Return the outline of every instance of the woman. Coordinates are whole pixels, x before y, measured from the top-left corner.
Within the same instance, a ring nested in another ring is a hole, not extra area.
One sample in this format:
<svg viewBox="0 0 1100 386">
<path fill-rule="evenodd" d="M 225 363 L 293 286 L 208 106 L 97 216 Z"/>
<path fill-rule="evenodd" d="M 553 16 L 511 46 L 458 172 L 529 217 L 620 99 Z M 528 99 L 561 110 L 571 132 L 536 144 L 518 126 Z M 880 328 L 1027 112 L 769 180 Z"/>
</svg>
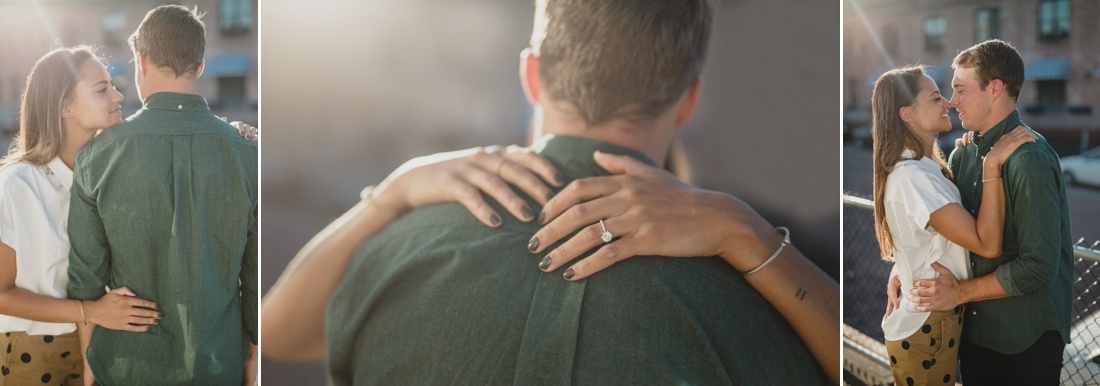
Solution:
<svg viewBox="0 0 1100 386">
<path fill-rule="evenodd" d="M 902 291 L 911 291 L 913 280 L 936 278 L 939 265 L 953 272 L 960 281 L 969 277 L 966 249 L 990 258 L 1000 255 L 1004 223 L 1005 193 L 1001 178 L 1001 167 L 1012 153 L 1022 144 L 1035 141 L 1034 135 L 1025 128 L 1017 128 L 999 140 L 983 161 L 984 185 L 981 208 L 977 220 L 961 206 L 959 192 L 950 179 L 951 174 L 935 141 L 937 133 L 951 131 L 952 125 L 948 116 L 949 102 L 921 66 L 909 66 L 886 72 L 876 82 L 872 93 L 875 224 L 881 254 L 885 260 L 894 260 Z M 946 311 L 931 311 L 902 297 L 896 310 L 890 305 L 882 322 L 893 375 L 897 384 L 922 385 L 953 383 L 957 380 L 957 350 L 962 328 L 962 306 Z"/>
<path fill-rule="evenodd" d="M 837 284 L 792 247 L 779 248 L 784 238 L 751 208 L 727 194 L 706 191 L 683 183 L 666 171 L 646 166 L 627 157 L 595 153 L 596 161 L 615 176 L 594 177 L 575 182 L 555 195 L 550 187 L 562 187 L 563 179 L 551 163 L 522 147 L 503 148 L 474 149 L 419 158 L 406 163 L 377 186 L 364 190 L 363 200 L 313 238 L 296 256 L 264 299 L 262 310 L 264 355 L 281 360 L 318 360 L 325 357 L 323 310 L 340 280 L 356 247 L 409 209 L 438 202 L 459 201 L 487 226 L 498 227 L 502 219 L 482 200 L 479 190 L 496 200 L 521 221 L 538 221 L 547 225 L 534 236 L 543 242 L 530 244 L 532 253 L 540 252 L 572 232 L 605 218 L 608 227 L 614 227 L 619 238 L 610 244 L 584 237 L 584 231 L 565 243 L 578 253 L 600 246 L 621 251 L 613 258 L 603 258 L 600 252 L 574 265 L 572 280 L 578 280 L 632 255 L 721 256 L 744 273 L 762 267 L 745 278 L 789 321 L 831 379 L 839 380 L 839 306 Z M 505 182 L 511 183 L 545 208 L 538 216 Z M 578 256 L 552 252 L 552 265 L 538 267 L 549 272 Z M 590 199 L 601 202 L 583 215 L 575 215 L 577 204 Z M 790 296 L 800 289 L 811 294 L 802 298 Z M 764 261 L 775 252 L 780 252 L 773 261 Z M 659 239 L 646 234 L 661 234 Z"/>
<path fill-rule="evenodd" d="M 129 289 L 122 287 L 95 301 L 85 302 L 67 299 L 69 241 L 66 227 L 73 170 L 78 150 L 101 130 L 121 121 L 120 101 L 124 98 L 112 85 L 108 72 L 91 46 L 54 49 L 38 60 L 29 75 L 21 106 L 20 130 L 7 156 L 0 161 L 0 333 L 0 365 L 0 385 L 47 384 L 81 384 L 87 380 L 81 347 L 73 323 L 92 323 L 108 328 L 140 333 L 147 331 L 160 317 L 155 303 L 137 298 Z"/>
</svg>

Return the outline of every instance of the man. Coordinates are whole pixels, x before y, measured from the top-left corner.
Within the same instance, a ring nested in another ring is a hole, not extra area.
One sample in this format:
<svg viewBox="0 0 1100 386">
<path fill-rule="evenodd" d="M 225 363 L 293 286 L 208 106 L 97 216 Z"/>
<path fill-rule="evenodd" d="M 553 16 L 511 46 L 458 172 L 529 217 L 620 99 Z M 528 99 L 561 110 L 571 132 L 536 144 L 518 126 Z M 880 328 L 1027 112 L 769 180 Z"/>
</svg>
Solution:
<svg viewBox="0 0 1100 386">
<path fill-rule="evenodd" d="M 332 295 L 324 318 L 328 367 L 332 384 L 468 383 L 473 384 L 821 384 L 823 377 L 803 343 L 781 316 L 748 284 L 742 274 L 719 258 L 676 259 L 652 256 L 633 257 L 583 280 L 571 282 L 566 265 L 550 274 L 534 269 L 546 255 L 528 253 L 529 241 L 540 224 L 505 220 L 496 228 L 487 228 L 459 204 L 442 204 L 413 210 L 365 242 L 352 257 L 343 280 Z M 665 159 L 675 130 L 688 121 L 696 103 L 712 14 L 707 1 L 538 1 L 531 49 L 520 68 L 525 88 L 536 109 L 537 151 L 556 165 L 566 181 L 605 174 L 593 160 L 594 151 L 627 155 L 653 166 Z M 767 253 L 781 244 L 776 236 Z M 310 264 L 307 258 L 292 264 Z M 305 249 L 320 247 L 312 241 Z"/>
<path fill-rule="evenodd" d="M 948 310 L 965 303 L 967 308 L 960 351 L 960 375 L 967 385 L 1058 385 L 1063 348 L 1069 341 L 1074 263 L 1066 193 L 1057 155 L 1041 135 L 1034 143 L 1025 143 L 1008 159 L 999 176 L 982 176 L 982 159 L 1002 135 L 1023 124 L 1015 107 L 1024 81 L 1024 65 L 1019 53 L 1007 42 L 990 40 L 971 47 L 957 55 L 953 63 L 954 68 L 952 105 L 958 112 L 964 128 L 974 132 L 972 143 L 956 148 L 948 160 L 964 205 L 975 217 L 979 211 L 985 183 L 1005 183 L 1006 215 L 1002 256 L 990 259 L 971 253 L 972 279 L 959 282 L 942 266 L 936 267 L 941 274 L 936 280 L 917 280 L 912 295 L 914 304 L 928 304 L 930 310 Z"/>
<path fill-rule="evenodd" d="M 158 304 L 162 319 L 145 334 L 95 328 L 85 356 L 96 379 L 104 385 L 129 385 L 240 384 L 245 377 L 246 357 L 255 357 L 257 312 L 257 146 L 239 136 L 233 127 L 211 114 L 205 99 L 196 94 L 196 79 L 202 75 L 205 27 L 196 12 L 180 6 L 162 6 L 150 11 L 129 40 L 135 58 L 136 86 L 144 107 L 126 120 L 106 130 L 80 150 L 77 158 L 69 221 L 71 244 L 68 295 L 75 299 L 95 299 L 103 295 L 105 287 L 125 286 Z M 92 327 L 78 326 L 85 341 Z"/>
</svg>

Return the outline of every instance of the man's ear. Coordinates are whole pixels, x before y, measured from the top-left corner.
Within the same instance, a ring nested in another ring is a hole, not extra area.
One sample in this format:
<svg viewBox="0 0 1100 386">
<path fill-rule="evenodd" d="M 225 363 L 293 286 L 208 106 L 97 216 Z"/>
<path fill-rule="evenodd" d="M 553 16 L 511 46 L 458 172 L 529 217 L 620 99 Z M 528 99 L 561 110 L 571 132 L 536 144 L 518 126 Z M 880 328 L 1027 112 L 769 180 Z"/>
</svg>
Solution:
<svg viewBox="0 0 1100 386">
<path fill-rule="evenodd" d="M 696 79 L 679 104 L 679 110 L 677 113 L 676 124 L 676 128 L 683 127 L 692 116 L 697 106 L 700 92 L 701 90 L 701 81 Z"/>
<path fill-rule="evenodd" d="M 205 66 L 205 59 L 203 59 L 199 64 L 196 70 L 196 73 L 195 78 L 198 79 L 202 74 L 204 70 Z"/>
<path fill-rule="evenodd" d="M 541 87 L 539 75 L 539 67 L 538 58 L 532 54 L 531 49 L 527 48 L 521 52 L 520 74 L 521 82 L 524 92 L 529 102 L 535 105 L 540 104 L 541 91 Z"/>
<path fill-rule="evenodd" d="M 987 86 L 993 97 L 995 98 L 999 96 L 1004 93 L 1005 89 L 1005 85 L 1003 81 L 999 79 L 994 79 L 989 82 Z"/>
<path fill-rule="evenodd" d="M 140 52 L 135 53 L 135 59 L 137 62 L 137 66 L 140 71 L 140 74 L 143 76 L 148 73 L 147 69 L 148 64 L 147 60 L 144 54 Z"/>
</svg>

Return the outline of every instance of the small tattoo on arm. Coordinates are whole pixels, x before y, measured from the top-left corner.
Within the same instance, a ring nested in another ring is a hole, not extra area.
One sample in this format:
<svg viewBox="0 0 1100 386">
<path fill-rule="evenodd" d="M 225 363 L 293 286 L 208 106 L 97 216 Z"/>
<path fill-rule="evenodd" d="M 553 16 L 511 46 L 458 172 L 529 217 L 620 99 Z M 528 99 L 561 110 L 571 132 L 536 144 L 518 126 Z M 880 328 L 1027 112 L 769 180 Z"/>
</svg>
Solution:
<svg viewBox="0 0 1100 386">
<path fill-rule="evenodd" d="M 795 296 L 799 298 L 802 301 L 807 293 L 807 291 L 801 288 L 799 288 Z"/>
</svg>

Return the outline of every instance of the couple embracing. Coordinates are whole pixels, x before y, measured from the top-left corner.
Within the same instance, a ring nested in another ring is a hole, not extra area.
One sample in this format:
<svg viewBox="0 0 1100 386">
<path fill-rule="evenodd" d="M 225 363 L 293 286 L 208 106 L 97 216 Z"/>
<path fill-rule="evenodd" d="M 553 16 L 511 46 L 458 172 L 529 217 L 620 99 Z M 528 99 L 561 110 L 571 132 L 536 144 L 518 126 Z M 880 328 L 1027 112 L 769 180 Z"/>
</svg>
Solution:
<svg viewBox="0 0 1100 386">
<path fill-rule="evenodd" d="M 1047 142 L 1024 124 L 1015 106 L 1024 82 L 1024 64 L 1018 52 L 1006 42 L 991 39 L 960 52 L 953 61 L 952 98 L 947 100 L 921 66 L 910 66 L 888 71 L 875 82 L 872 98 L 874 149 L 875 230 L 883 257 L 895 263 L 888 290 L 890 300 L 882 324 L 893 375 L 898 385 L 954 384 L 961 373 L 967 385 L 1058 385 L 1062 350 L 1069 339 L 1072 293 L 1073 255 L 1066 193 L 1057 155 Z M 935 144 L 936 134 L 952 130 L 947 111 L 955 107 L 964 127 L 972 133 L 945 158 Z"/>
<path fill-rule="evenodd" d="M 163 6 L 150 11 L 129 40 L 134 56 L 136 85 L 143 107 L 123 121 L 120 108 L 121 97 L 95 50 L 86 46 L 55 49 L 38 60 L 28 79 L 21 105 L 20 130 L 8 155 L 0 163 L 0 333 L 0 362 L 3 366 L 0 385 L 157 384 L 229 384 L 252 383 L 256 350 L 257 276 L 257 148 L 246 128 L 238 129 L 211 114 L 205 99 L 196 94 L 196 82 L 204 67 L 205 27 L 196 11 L 178 6 Z"/>
</svg>

